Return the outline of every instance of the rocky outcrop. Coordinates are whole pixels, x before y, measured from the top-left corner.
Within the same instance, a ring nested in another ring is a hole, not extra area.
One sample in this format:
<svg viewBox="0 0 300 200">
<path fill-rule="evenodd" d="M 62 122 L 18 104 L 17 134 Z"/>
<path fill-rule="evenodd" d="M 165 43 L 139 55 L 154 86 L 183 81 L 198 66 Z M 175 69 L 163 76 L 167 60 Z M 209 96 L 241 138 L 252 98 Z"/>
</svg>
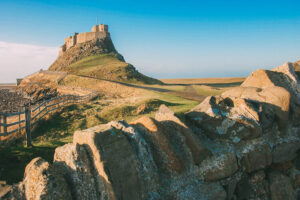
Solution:
<svg viewBox="0 0 300 200">
<path fill-rule="evenodd" d="M 99 39 L 95 39 L 84 43 L 77 44 L 71 48 L 66 51 L 63 55 L 59 56 L 55 62 L 49 67 L 49 70 L 54 71 L 66 71 L 66 70 L 71 64 L 84 58 L 88 56 L 100 54 L 107 54 L 111 53 L 111 54 L 116 56 L 117 57 L 122 61 L 124 61 L 124 58 L 119 54 L 117 52 L 110 37 L 106 37 L 106 38 Z"/>
<path fill-rule="evenodd" d="M 65 145 L 56 149 L 53 164 L 48 163 L 40 158 L 34 159 L 26 168 L 24 179 L 21 183 L 12 186 L 2 199 L 153 199 L 221 199 L 260 199 L 271 200 L 300 199 L 300 157 L 299 153 L 300 145 L 300 128 L 294 121 L 300 119 L 293 108 L 297 108 L 297 83 L 291 81 L 299 81 L 287 65 L 271 72 L 274 76 L 266 86 L 257 84 L 252 87 L 250 79 L 259 80 L 256 73 L 241 87 L 237 87 L 218 96 L 208 97 L 199 105 L 186 114 L 185 123 L 176 116 L 170 109 L 163 105 L 159 109 L 154 118 L 148 117 L 141 118 L 129 124 L 124 121 L 112 122 L 85 130 L 74 132 L 73 143 Z M 273 84 L 277 80 L 282 80 L 281 85 Z M 265 71 L 264 76 L 270 72 Z"/>
<path fill-rule="evenodd" d="M 299 81 L 300 79 L 300 60 L 297 61 L 293 63 L 293 67 L 295 72 L 298 77 Z"/>
<path fill-rule="evenodd" d="M 23 194 L 23 198 L 50 199 L 211 199 L 226 199 L 226 193 L 223 187 L 218 183 L 206 182 L 197 169 L 204 168 L 199 164 L 211 157 L 211 152 L 202 144 L 197 136 L 187 127 L 166 107 L 161 107 L 157 119 L 149 118 L 143 118 L 129 125 L 125 121 L 113 122 L 85 130 L 75 132 L 72 144 L 67 144 L 56 149 L 52 166 L 40 158 L 35 159 L 27 166 L 24 179 L 19 185 L 23 186 L 21 190 L 16 187 L 3 198 L 8 199 L 17 194 Z M 230 176 L 236 169 L 221 169 L 217 166 L 208 173 L 213 173 L 219 170 L 220 178 Z M 216 158 L 231 163 L 232 158 L 236 163 L 235 156 L 227 158 Z"/>
</svg>

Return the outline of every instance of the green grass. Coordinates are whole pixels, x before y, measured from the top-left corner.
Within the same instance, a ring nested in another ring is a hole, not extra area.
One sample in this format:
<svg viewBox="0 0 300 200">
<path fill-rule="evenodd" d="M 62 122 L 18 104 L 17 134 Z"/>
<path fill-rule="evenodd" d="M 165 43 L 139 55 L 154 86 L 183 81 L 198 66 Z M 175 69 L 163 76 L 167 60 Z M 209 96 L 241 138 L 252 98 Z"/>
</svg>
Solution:
<svg viewBox="0 0 300 200">
<path fill-rule="evenodd" d="M 126 63 L 121 61 L 116 57 L 112 55 L 108 54 L 98 54 L 100 55 L 95 55 L 84 58 L 70 65 L 69 68 L 73 71 L 77 71 L 82 73 L 89 72 L 95 69 L 102 67 L 110 67 L 117 68 L 121 66 L 124 66 L 128 65 Z"/>
<path fill-rule="evenodd" d="M 134 119 L 138 118 L 142 116 L 147 115 L 153 116 L 154 114 L 158 109 L 160 105 L 164 104 L 170 107 L 175 106 L 179 106 L 182 104 L 168 102 L 157 99 L 150 99 L 143 102 L 141 102 L 135 105 L 123 105 L 119 107 L 114 108 L 105 112 L 101 113 L 98 115 L 100 119 L 102 119 L 107 122 L 114 120 L 126 120 L 130 121 Z M 142 112 L 140 112 L 139 108 L 144 105 L 145 110 L 144 108 Z"/>
<path fill-rule="evenodd" d="M 161 84 L 161 82 L 155 79 L 153 79 L 142 74 L 135 70 L 135 68 L 129 64 L 118 59 L 116 55 L 110 54 L 98 54 L 96 55 L 88 56 L 74 63 L 67 67 L 67 71 L 73 74 L 78 75 L 82 75 L 107 80 L 111 80 L 123 82 L 134 83 L 159 84 Z"/>
<path fill-rule="evenodd" d="M 0 180 L 5 180 L 9 184 L 16 183 L 22 180 L 22 179 L 26 165 L 34 158 L 37 157 L 41 157 L 48 161 L 52 161 L 53 159 L 54 151 L 56 147 L 57 146 L 38 146 L 31 148 L 26 148 L 21 145 L 5 147 L 0 147 L 0 152 L 1 156 L 0 163 L 1 168 L 0 169 Z"/>
<path fill-rule="evenodd" d="M 216 88 L 204 86 L 198 85 L 193 85 L 193 86 L 197 92 L 199 94 L 205 96 L 210 96 L 219 95 L 223 92 L 226 91 L 222 88 Z"/>
</svg>

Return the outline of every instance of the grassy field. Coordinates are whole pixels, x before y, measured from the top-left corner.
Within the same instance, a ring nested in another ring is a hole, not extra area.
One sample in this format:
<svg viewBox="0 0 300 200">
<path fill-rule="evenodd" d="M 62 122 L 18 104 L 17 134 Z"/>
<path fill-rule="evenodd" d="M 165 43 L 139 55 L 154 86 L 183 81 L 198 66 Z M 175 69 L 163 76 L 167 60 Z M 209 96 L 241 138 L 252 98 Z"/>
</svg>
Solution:
<svg viewBox="0 0 300 200">
<path fill-rule="evenodd" d="M 42 157 L 52 163 L 55 148 L 64 144 L 72 142 L 73 133 L 77 130 L 81 130 L 114 120 L 126 120 L 129 122 L 133 121 L 145 115 L 153 117 L 161 104 L 165 104 L 171 109 L 185 122 L 184 113 L 199 104 L 199 97 L 203 97 L 211 95 L 217 95 L 230 88 L 239 85 L 243 78 L 221 79 L 204 79 L 174 79 L 162 80 L 169 84 L 159 85 L 131 84 L 84 77 L 73 75 L 69 75 L 60 81 L 58 87 L 65 86 L 84 88 L 98 91 L 99 95 L 91 101 L 85 104 L 75 105 L 68 106 L 40 121 L 33 129 L 32 134 L 34 147 L 28 148 L 24 147 L 23 141 L 16 141 L 16 143 L 7 147 L 0 147 L 0 152 L 1 156 L 0 163 L 0 180 L 4 180 L 11 184 L 22 180 L 25 167 L 34 157 Z M 76 64 L 72 67 L 76 68 Z"/>
<path fill-rule="evenodd" d="M 163 82 L 167 84 L 181 84 L 194 85 L 205 84 L 203 85 L 219 84 L 225 86 L 227 86 L 227 84 L 237 84 L 243 82 L 245 79 L 245 77 L 225 77 L 221 78 L 194 78 L 176 79 L 159 79 Z"/>
</svg>

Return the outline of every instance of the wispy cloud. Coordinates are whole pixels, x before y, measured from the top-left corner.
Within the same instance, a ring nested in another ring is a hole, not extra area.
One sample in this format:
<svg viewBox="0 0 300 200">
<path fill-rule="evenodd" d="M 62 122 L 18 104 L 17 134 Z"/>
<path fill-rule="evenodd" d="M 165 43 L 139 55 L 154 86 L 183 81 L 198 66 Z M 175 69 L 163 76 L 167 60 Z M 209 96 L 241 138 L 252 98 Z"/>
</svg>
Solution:
<svg viewBox="0 0 300 200">
<path fill-rule="evenodd" d="M 33 73 L 41 69 L 47 69 L 51 63 L 55 60 L 58 54 L 58 47 L 51 47 L 35 45 L 27 44 L 22 44 L 0 41 L 0 83 L 6 83 L 15 82 L 15 78 L 21 78 L 25 76 Z"/>
</svg>

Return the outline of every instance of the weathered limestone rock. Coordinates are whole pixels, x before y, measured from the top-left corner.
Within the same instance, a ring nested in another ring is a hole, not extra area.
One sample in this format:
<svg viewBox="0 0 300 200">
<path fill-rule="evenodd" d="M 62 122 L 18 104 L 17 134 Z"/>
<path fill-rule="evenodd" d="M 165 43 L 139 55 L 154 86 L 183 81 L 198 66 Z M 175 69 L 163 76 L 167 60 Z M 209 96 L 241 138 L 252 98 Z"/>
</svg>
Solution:
<svg viewBox="0 0 300 200">
<path fill-rule="evenodd" d="M 92 163 L 92 159 L 87 151 L 86 147 L 76 144 L 67 144 L 61 147 L 60 147 L 55 150 L 54 159 L 54 165 L 61 170 L 65 177 L 71 185 L 73 195 L 78 199 L 104 199 L 108 197 L 106 193 L 105 189 L 101 188 L 99 183 L 97 183 L 97 179 L 98 175 Z"/>
<path fill-rule="evenodd" d="M 202 162 L 200 166 L 200 173 L 203 174 L 205 180 L 208 181 L 215 181 L 220 179 L 225 178 L 233 174 L 237 171 L 238 167 L 236 158 L 235 154 L 229 153 L 225 154 L 223 154 L 218 156 L 214 156 Z"/>
<path fill-rule="evenodd" d="M 269 176 L 270 191 L 271 197 L 272 200 L 296 200 L 295 194 L 293 189 L 292 182 L 289 177 L 288 177 L 281 173 L 275 171 L 275 172 L 270 173 Z"/>
<path fill-rule="evenodd" d="M 290 87 L 289 86 L 286 82 L 285 76 L 283 73 L 274 71 L 260 69 L 251 73 L 251 75 L 243 82 L 241 86 L 244 87 L 249 87 L 264 88 L 276 86 L 282 87 L 286 89 Z"/>
<path fill-rule="evenodd" d="M 258 171 L 253 174 L 249 176 L 250 175 L 245 175 L 242 179 L 237 185 L 236 193 L 237 197 L 237 199 L 261 199 L 268 200 L 269 192 L 269 185 L 266 179 L 266 175 L 265 175 L 264 171 Z"/>
<path fill-rule="evenodd" d="M 292 63 L 285 63 L 285 64 L 270 71 L 268 70 L 257 70 L 255 71 L 245 80 L 241 86 L 244 87 L 250 87 L 265 88 L 274 86 L 278 86 L 284 88 L 288 91 L 290 92 L 292 99 L 292 103 L 294 111 L 295 112 L 299 113 L 300 97 L 300 88 L 299 81 L 296 74 L 295 73 Z"/>
<path fill-rule="evenodd" d="M 156 112 L 155 117 L 155 119 L 158 121 L 171 121 L 175 122 L 180 125 L 184 127 L 187 127 L 179 118 L 174 115 L 176 114 L 165 105 L 163 104 L 158 108 L 160 109 Z"/>
<path fill-rule="evenodd" d="M 276 122 L 280 129 L 280 130 L 285 131 L 289 117 L 290 101 L 290 93 L 285 89 L 281 87 L 273 86 L 272 87 L 264 88 L 263 89 L 250 87 L 241 87 L 232 89 L 225 92 L 222 95 L 223 98 L 240 98 L 245 99 L 249 101 L 256 102 L 256 107 L 254 104 L 254 110 L 256 110 L 259 117 L 258 121 L 264 130 L 272 128 L 274 126 L 274 122 Z"/>
<path fill-rule="evenodd" d="M 74 133 L 73 143 L 86 146 L 88 152 L 90 153 L 93 160 L 94 166 L 97 171 L 97 182 L 100 187 L 98 191 L 103 191 L 103 187 L 107 191 L 108 199 L 117 199 L 121 198 L 126 199 L 143 199 L 144 191 L 142 181 L 139 176 L 138 167 L 138 161 L 128 140 L 121 130 L 114 128 L 112 123 L 108 125 L 97 127 L 83 131 L 78 131 Z"/>
<path fill-rule="evenodd" d="M 292 63 L 286 62 L 288 63 L 284 63 L 283 65 L 276 68 L 272 69 L 272 71 L 279 72 L 283 73 L 284 74 L 289 77 L 290 80 L 291 78 L 291 84 L 292 84 L 296 87 L 298 87 L 297 84 L 299 84 L 298 78 L 295 72 L 295 69 L 293 67 L 293 63 Z M 295 89 L 297 88 L 293 88 Z"/>
<path fill-rule="evenodd" d="M 278 145 L 274 148 L 274 150 L 272 154 L 273 158 L 273 162 L 276 163 L 280 163 L 292 160 L 296 158 L 297 156 L 297 152 L 300 148 L 300 141 L 299 139 L 295 141 L 292 141 L 284 142 Z"/>
<path fill-rule="evenodd" d="M 176 173 L 180 174 L 183 173 L 185 166 L 183 158 L 180 155 L 176 154 L 175 150 L 172 145 L 168 134 L 166 130 L 165 132 L 163 125 L 151 118 L 147 117 L 144 117 L 132 123 L 138 125 L 137 129 L 145 134 L 145 138 L 151 143 L 153 147 L 151 148 L 153 156 L 154 156 L 154 160 L 164 173 Z M 143 126 L 147 129 L 143 131 L 141 126 Z"/>
<path fill-rule="evenodd" d="M 242 163 L 248 173 L 261 169 L 263 169 L 268 166 L 272 163 L 272 154 L 270 146 L 266 143 L 260 142 L 255 143 L 251 142 L 243 146 L 241 150 L 242 158 Z"/>
<path fill-rule="evenodd" d="M 18 184 L 13 184 L 15 185 L 8 187 L 10 188 L 6 188 L 9 190 L 3 191 L 2 192 L 4 193 L 0 194 L 0 199 L 3 200 L 26 200 L 25 193 L 24 184 L 23 186 L 22 182 Z"/>
<path fill-rule="evenodd" d="M 6 194 L 11 190 L 11 186 L 6 184 L 6 182 L 4 181 L 0 181 L 0 198 L 4 196 Z"/>
<path fill-rule="evenodd" d="M 259 114 L 252 102 L 244 99 L 238 98 L 226 98 L 209 96 L 202 103 L 190 111 L 187 115 L 196 125 L 203 129 L 209 138 L 214 139 L 220 138 L 221 139 L 230 139 L 235 142 L 239 142 L 240 140 L 247 139 L 255 138 L 261 135 L 262 131 L 259 125 Z"/>
<path fill-rule="evenodd" d="M 211 183 L 201 184 L 196 188 L 193 188 L 189 190 L 185 191 L 185 190 L 174 192 L 176 195 L 169 198 L 170 199 L 177 199 L 175 200 L 183 199 L 181 200 L 190 199 L 198 199 L 203 200 L 201 199 L 208 200 L 225 200 L 226 198 L 226 193 L 224 189 L 219 184 Z M 185 187 L 190 187 L 190 185 L 186 185 Z"/>
<path fill-rule="evenodd" d="M 155 116 L 155 119 L 162 122 L 165 126 L 169 126 L 171 130 L 169 131 L 173 131 L 175 130 L 181 134 L 185 143 L 187 146 L 193 157 L 194 162 L 197 166 L 198 165 L 207 157 L 212 155 L 210 151 L 208 150 L 207 149 L 197 137 L 180 119 L 176 117 L 174 112 L 170 110 L 167 106 L 163 105 L 161 105 L 158 111 Z"/>
<path fill-rule="evenodd" d="M 62 199 L 72 199 L 71 191 L 64 177 L 56 169 L 49 165 L 49 163 L 45 161 L 41 158 L 35 158 L 26 166 L 23 183 L 25 191 L 25 195 L 26 199 L 47 199 L 51 200 Z"/>
</svg>

